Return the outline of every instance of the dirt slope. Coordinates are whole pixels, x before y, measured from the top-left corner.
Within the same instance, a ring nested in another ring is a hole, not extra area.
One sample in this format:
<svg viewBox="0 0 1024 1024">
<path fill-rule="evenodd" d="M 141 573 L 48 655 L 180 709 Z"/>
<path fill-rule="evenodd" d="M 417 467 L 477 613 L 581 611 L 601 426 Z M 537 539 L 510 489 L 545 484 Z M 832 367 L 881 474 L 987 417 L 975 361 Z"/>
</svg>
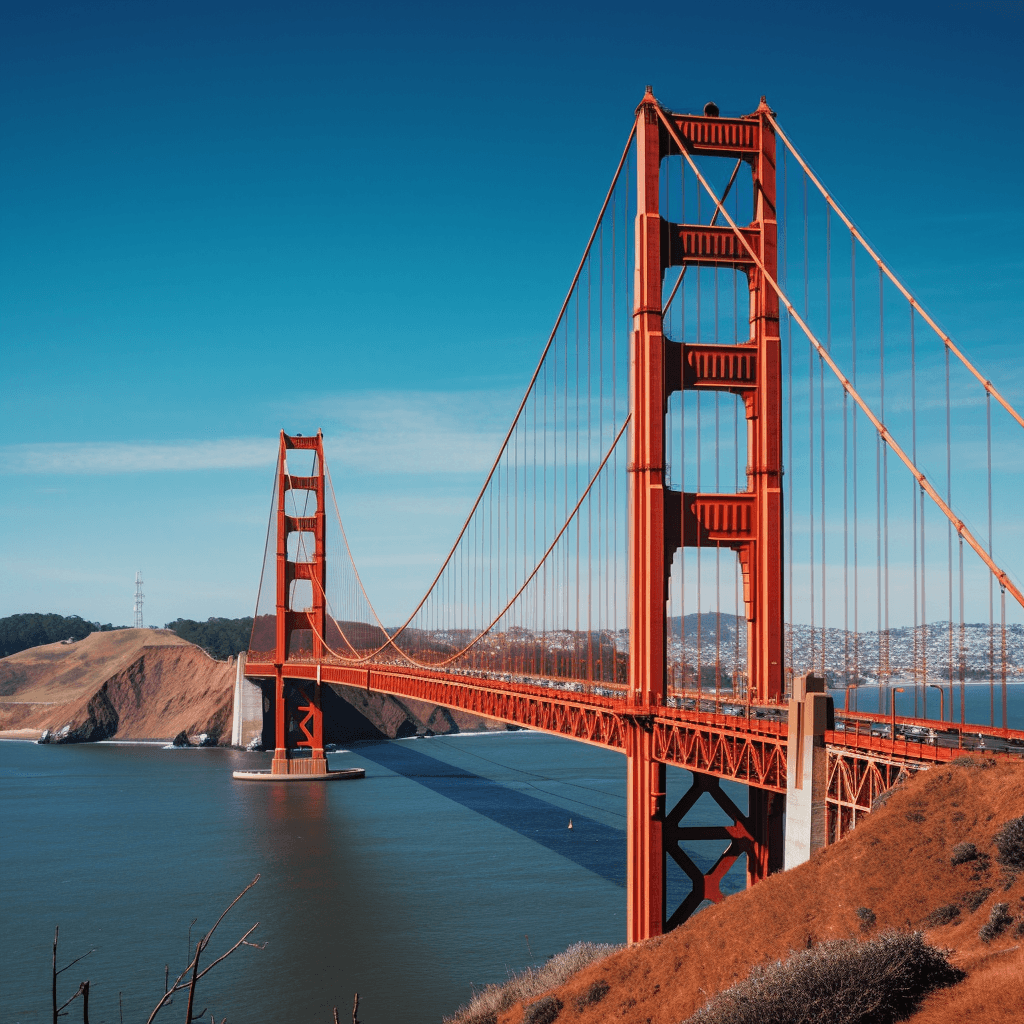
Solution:
<svg viewBox="0 0 1024 1024">
<path fill-rule="evenodd" d="M 105 739 L 170 739 L 182 730 L 191 735 L 203 732 L 219 737 L 230 730 L 234 677 L 234 662 L 218 662 L 201 650 L 167 630 L 131 629 L 96 633 L 76 643 L 44 645 L 0 660 L 0 730 L 34 736 L 46 729 L 66 743 Z"/>
<path fill-rule="evenodd" d="M 1003 823 L 1024 814 L 1024 763 L 964 759 L 950 766 L 921 772 L 861 823 L 854 834 L 794 870 L 782 873 L 701 913 L 667 936 L 627 949 L 587 968 L 553 992 L 564 1005 L 558 1023 L 612 1021 L 628 1024 L 679 1024 L 718 992 L 747 976 L 753 965 L 786 958 L 790 952 L 833 938 L 873 936 L 886 929 L 922 929 L 929 943 L 954 950 L 950 960 L 969 974 L 958 986 L 932 993 L 910 1019 L 916 1024 L 955 1024 L 983 1020 L 988 1024 L 1020 1024 L 1024 1019 L 1024 872 L 1014 874 L 998 863 L 993 837 Z M 997 903 L 1008 903 L 1013 922 L 986 945 L 978 935 Z M 575 1001 L 600 980 L 608 984 L 610 990 L 598 1003 L 578 1009 Z M 980 856 L 960 864 L 952 864 L 952 849 L 959 843 L 974 843 Z M 498 1017 L 500 1024 L 517 1024 L 524 1019 L 522 1003 Z M 953 920 L 944 925 L 929 924 L 944 907 Z"/>
</svg>

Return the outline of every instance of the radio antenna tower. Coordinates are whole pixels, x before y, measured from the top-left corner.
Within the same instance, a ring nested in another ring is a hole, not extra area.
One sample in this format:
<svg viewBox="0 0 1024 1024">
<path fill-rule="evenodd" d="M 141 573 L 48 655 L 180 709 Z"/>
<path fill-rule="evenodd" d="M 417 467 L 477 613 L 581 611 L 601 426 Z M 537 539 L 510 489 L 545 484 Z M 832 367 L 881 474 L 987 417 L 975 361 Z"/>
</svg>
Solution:
<svg viewBox="0 0 1024 1024">
<path fill-rule="evenodd" d="M 137 571 L 135 580 L 136 588 L 134 600 L 134 628 L 143 628 L 143 603 L 144 595 L 142 591 L 143 580 L 141 570 Z"/>
</svg>

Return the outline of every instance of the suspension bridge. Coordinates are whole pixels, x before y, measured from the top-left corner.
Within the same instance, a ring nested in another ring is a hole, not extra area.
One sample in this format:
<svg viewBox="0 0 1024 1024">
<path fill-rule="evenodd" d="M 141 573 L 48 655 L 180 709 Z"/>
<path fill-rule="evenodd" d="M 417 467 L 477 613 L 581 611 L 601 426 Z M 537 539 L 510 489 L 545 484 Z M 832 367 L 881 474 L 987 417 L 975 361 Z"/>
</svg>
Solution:
<svg viewBox="0 0 1024 1024">
<path fill-rule="evenodd" d="M 281 435 L 273 511 L 245 676 L 264 685 L 276 776 L 326 774 L 321 692 L 330 683 L 416 699 L 622 751 L 627 759 L 627 938 L 635 942 L 676 926 L 707 900 L 720 900 L 723 874 L 745 856 L 748 885 L 840 839 L 900 777 L 979 748 L 998 756 L 1024 756 L 1024 733 L 1007 728 L 1007 678 L 1014 678 L 1021 606 L 1014 496 L 1000 490 L 1000 469 L 1019 459 L 1024 419 L 915 299 L 813 172 L 765 101 L 745 117 L 671 112 L 647 89 L 575 275 L 528 386 L 482 487 L 432 583 L 404 623 L 388 626 L 377 616 L 354 564 L 325 458 L 323 436 Z M 687 812 L 708 793 L 733 823 L 715 828 L 687 826 Z M 684 851 L 684 842 L 709 839 L 726 845 L 718 863 L 704 873 Z M 988 682 L 988 722 L 968 722 L 965 695 L 978 678 Z M 692 771 L 692 788 L 675 807 L 666 806 L 666 766 Z M 684 871 L 693 887 L 681 906 L 665 906 L 668 869 Z M 744 783 L 750 796 L 745 811 L 726 796 L 721 780 Z"/>
</svg>

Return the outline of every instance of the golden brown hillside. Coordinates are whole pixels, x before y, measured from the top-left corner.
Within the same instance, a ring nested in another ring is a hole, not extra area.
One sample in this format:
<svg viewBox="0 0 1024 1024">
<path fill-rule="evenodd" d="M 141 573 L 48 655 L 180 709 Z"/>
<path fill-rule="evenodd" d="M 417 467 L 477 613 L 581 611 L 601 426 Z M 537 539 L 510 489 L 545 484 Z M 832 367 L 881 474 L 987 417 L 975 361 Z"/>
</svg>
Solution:
<svg viewBox="0 0 1024 1024">
<path fill-rule="evenodd" d="M 714 995 L 747 977 L 755 966 L 787 959 L 791 953 L 833 939 L 869 939 L 891 929 L 923 931 L 927 943 L 951 950 L 950 961 L 967 973 L 961 983 L 930 993 L 910 1019 L 915 1024 L 958 1024 L 979 1020 L 989 1024 L 1020 1024 L 1024 1019 L 1024 872 L 1000 863 L 994 836 L 1006 822 L 1024 815 L 1024 763 L 963 758 L 949 766 L 922 772 L 892 794 L 886 804 L 864 820 L 850 837 L 814 856 L 807 864 L 773 877 L 704 911 L 668 935 L 624 950 L 589 966 L 549 993 L 559 1001 L 558 1024 L 613 1021 L 625 1024 L 682 1024 Z M 500 1024 L 516 1024 L 537 1017 L 520 1002 L 496 1017 Z M 1004 903 L 1002 931 L 985 941 L 978 934 Z M 587 1002 L 588 995 L 603 993 L 599 1000 Z"/>
</svg>

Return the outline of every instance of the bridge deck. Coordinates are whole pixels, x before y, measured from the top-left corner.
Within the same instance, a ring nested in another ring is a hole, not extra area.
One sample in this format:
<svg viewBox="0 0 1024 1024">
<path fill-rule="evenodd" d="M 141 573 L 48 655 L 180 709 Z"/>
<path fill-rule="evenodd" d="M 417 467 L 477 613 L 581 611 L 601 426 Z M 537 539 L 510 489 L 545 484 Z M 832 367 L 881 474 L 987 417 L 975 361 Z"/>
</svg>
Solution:
<svg viewBox="0 0 1024 1024">
<path fill-rule="evenodd" d="M 617 687 L 585 681 L 559 680 L 557 687 L 400 666 L 376 665 L 350 666 L 327 662 L 292 661 L 285 664 L 285 678 L 322 682 L 423 701 L 625 752 L 625 723 L 633 720 L 652 733 L 655 761 L 778 792 L 786 791 L 788 723 L 785 706 L 717 699 L 693 691 L 672 697 L 674 706 L 642 706 L 628 704 Z M 837 728 L 825 733 L 825 744 L 839 756 L 879 759 L 913 768 L 946 762 L 969 750 L 997 753 L 1018 752 L 1024 757 L 1024 732 L 978 726 L 962 727 L 935 721 L 836 710 Z M 244 668 L 248 678 L 276 678 L 276 666 L 269 662 L 251 661 Z M 900 730 L 920 730 L 916 739 Z"/>
</svg>

